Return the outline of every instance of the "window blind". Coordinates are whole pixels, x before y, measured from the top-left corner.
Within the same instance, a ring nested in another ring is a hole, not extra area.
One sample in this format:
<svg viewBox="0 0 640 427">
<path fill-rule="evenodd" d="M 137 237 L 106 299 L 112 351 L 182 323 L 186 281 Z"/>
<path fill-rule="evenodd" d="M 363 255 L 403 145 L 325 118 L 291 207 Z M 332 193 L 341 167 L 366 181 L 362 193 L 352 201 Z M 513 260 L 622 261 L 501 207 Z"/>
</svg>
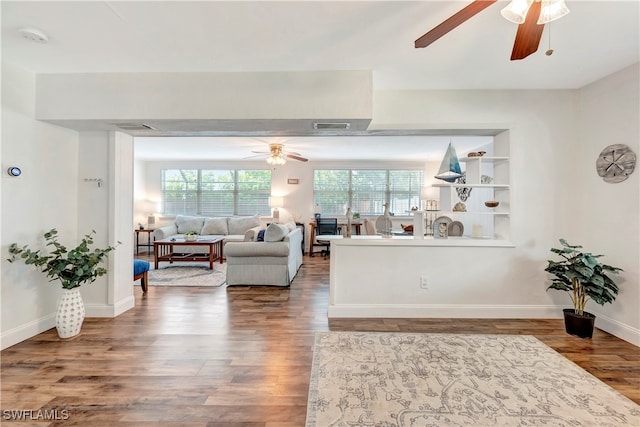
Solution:
<svg viewBox="0 0 640 427">
<path fill-rule="evenodd" d="M 211 216 L 249 215 L 270 215 L 268 200 L 271 190 L 271 170 L 172 170 L 168 169 L 162 171 L 162 185 L 163 213 L 168 214 L 181 214 Z"/>
<path fill-rule="evenodd" d="M 365 215 L 378 215 L 383 212 L 385 203 L 389 203 L 391 212 L 403 213 L 409 210 L 414 206 L 419 206 L 420 189 L 423 181 L 423 170 L 368 170 L 354 169 L 352 170 L 314 170 L 314 203 L 322 208 L 322 215 L 344 215 L 347 207 L 351 207 L 352 211 Z"/>
</svg>

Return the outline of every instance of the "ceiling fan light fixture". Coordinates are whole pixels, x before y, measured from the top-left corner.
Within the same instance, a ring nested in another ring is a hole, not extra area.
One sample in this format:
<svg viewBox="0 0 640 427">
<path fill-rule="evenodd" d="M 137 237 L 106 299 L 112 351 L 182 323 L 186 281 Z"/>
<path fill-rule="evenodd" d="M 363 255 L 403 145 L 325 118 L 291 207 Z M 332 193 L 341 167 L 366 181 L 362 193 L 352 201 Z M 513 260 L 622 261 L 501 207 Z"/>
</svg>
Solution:
<svg viewBox="0 0 640 427">
<path fill-rule="evenodd" d="M 570 11 L 566 5 L 564 0 L 542 0 L 542 5 L 541 10 L 537 24 L 546 24 L 550 22 L 554 21 L 568 14 Z"/>
<path fill-rule="evenodd" d="M 501 15 L 509 21 L 517 24 L 521 24 L 525 21 L 526 15 L 530 7 L 534 0 L 512 0 L 506 7 L 501 10 Z"/>
<path fill-rule="evenodd" d="M 286 163 L 286 159 L 282 156 L 278 155 L 272 155 L 268 157 L 267 156 L 266 162 L 271 165 L 274 166 L 284 165 Z"/>
</svg>

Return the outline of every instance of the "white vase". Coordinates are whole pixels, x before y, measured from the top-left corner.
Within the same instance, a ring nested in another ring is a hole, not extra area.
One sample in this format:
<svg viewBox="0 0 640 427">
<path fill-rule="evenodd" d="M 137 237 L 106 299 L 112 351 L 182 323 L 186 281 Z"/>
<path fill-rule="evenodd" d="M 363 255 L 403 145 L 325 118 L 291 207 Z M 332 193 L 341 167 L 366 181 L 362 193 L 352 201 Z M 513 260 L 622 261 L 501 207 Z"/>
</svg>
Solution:
<svg viewBox="0 0 640 427">
<path fill-rule="evenodd" d="M 71 289 L 64 289 L 61 297 L 59 301 L 56 317 L 56 327 L 60 338 L 69 338 L 79 334 L 85 317 L 85 309 L 79 287 Z"/>
<path fill-rule="evenodd" d="M 377 232 L 382 235 L 382 237 L 386 238 L 390 238 L 392 235 L 392 222 L 388 203 L 384 203 L 384 210 L 383 215 L 378 216 L 375 223 Z"/>
</svg>

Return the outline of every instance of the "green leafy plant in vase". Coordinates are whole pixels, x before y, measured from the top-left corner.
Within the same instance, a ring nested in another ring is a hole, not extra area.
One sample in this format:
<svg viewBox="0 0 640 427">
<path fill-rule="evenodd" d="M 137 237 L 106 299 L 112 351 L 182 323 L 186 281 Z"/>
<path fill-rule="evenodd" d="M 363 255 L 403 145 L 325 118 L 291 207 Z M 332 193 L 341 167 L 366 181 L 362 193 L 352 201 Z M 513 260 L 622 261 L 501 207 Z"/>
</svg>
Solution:
<svg viewBox="0 0 640 427">
<path fill-rule="evenodd" d="M 193 241 L 197 240 L 198 234 L 197 232 L 193 231 L 188 231 L 184 233 L 184 237 L 185 241 Z"/>
<path fill-rule="evenodd" d="M 85 313 L 84 306 L 79 288 L 83 283 L 93 283 L 97 278 L 106 274 L 108 270 L 101 266 L 107 255 L 116 248 L 110 245 L 103 249 L 90 247 L 94 244 L 94 229 L 90 234 L 86 234 L 75 248 L 69 249 L 58 241 L 58 231 L 54 228 L 44 234 L 46 246 L 51 248 L 49 253 L 45 254 L 39 249 L 34 251 L 26 245 L 20 246 L 16 243 L 12 243 L 9 248 L 10 257 L 6 260 L 12 263 L 19 260 L 23 261 L 27 265 L 32 265 L 48 277 L 50 282 L 58 281 L 62 285 L 63 294 L 59 303 L 56 318 L 56 327 L 61 338 L 69 338 L 78 334 L 81 328 Z"/>
<path fill-rule="evenodd" d="M 618 285 L 607 274 L 617 274 L 623 269 L 601 263 L 598 258 L 604 255 L 594 255 L 588 252 L 583 252 L 581 245 L 571 245 L 564 239 L 558 239 L 562 246 L 561 248 L 550 248 L 552 252 L 562 257 L 561 261 L 548 260 L 548 264 L 545 270 L 555 276 L 547 290 L 552 289 L 568 292 L 573 304 L 573 309 L 564 309 L 565 325 L 567 333 L 584 338 L 592 338 L 595 321 L 595 315 L 585 311 L 585 307 L 588 301 L 592 300 L 600 305 L 613 302 L 619 291 Z"/>
</svg>

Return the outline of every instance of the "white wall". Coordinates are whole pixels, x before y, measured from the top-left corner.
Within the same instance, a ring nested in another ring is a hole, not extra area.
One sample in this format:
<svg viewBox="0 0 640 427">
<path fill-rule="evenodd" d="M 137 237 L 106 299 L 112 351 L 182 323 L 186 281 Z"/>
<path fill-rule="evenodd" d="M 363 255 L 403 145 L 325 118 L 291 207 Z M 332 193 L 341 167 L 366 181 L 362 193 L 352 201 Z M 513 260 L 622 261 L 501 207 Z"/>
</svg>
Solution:
<svg viewBox="0 0 640 427">
<path fill-rule="evenodd" d="M 99 73 L 77 74 L 44 74 L 38 76 L 38 99 L 36 115 L 39 119 L 64 123 L 85 120 L 96 129 L 108 130 L 91 120 L 108 119 L 114 122 L 144 120 L 163 130 L 163 119 L 173 119 L 173 127 L 183 125 L 186 131 L 201 130 L 198 123 L 189 120 L 217 120 L 218 129 L 234 120 L 256 119 L 263 126 L 269 126 L 267 119 L 282 120 L 285 125 L 294 126 L 298 118 L 311 130 L 311 119 L 341 119 L 352 121 L 352 129 L 367 125 L 371 117 L 372 72 L 367 70 L 345 70 L 339 71 L 271 72 L 255 73 Z"/>
<path fill-rule="evenodd" d="M 614 333 L 637 344 L 640 327 L 638 292 L 638 171 L 627 183 L 604 186 L 594 176 L 595 155 L 611 141 L 610 134 L 638 149 L 638 70 L 637 65 L 580 91 L 378 91 L 373 94 L 373 129 L 509 129 L 511 144 L 511 196 L 512 240 L 516 248 L 481 255 L 477 268 L 495 274 L 494 280 L 466 280 L 452 297 L 451 304 L 465 303 L 471 295 L 482 294 L 482 301 L 493 301 L 506 312 L 508 305 L 524 303 L 530 307 L 567 306 L 566 295 L 545 292 L 548 281 L 544 268 L 550 247 L 555 245 L 559 237 L 575 237 L 586 244 L 608 242 L 599 250 L 608 254 L 607 261 L 625 269 L 623 288 L 625 293 L 613 306 L 604 308 L 597 325 L 613 331 L 612 324 L 619 326 Z M 87 298 L 104 312 L 118 313 L 131 303 L 123 282 L 130 276 L 122 256 L 131 255 L 132 223 L 132 177 L 118 177 L 132 161 L 129 143 L 115 135 L 82 135 L 34 120 L 35 76 L 3 63 L 2 136 L 2 244 L 4 252 L 11 241 L 35 243 L 42 231 L 54 226 L 74 241 L 81 225 L 94 223 L 103 228 L 106 221 L 110 242 L 122 239 L 113 276 L 108 279 L 106 300 L 103 284 L 91 290 Z M 21 266 L 2 263 L 2 347 L 50 327 L 57 297 L 57 286 L 47 286 L 41 276 Z M 309 207 L 311 200 L 301 186 L 293 189 L 285 183 L 288 176 L 310 183 L 312 166 L 290 163 L 291 170 L 280 169 L 274 173 L 274 189 L 293 195 L 284 210 L 293 213 Z M 407 286 L 414 287 L 414 277 L 426 254 L 410 251 L 402 259 Z M 83 182 L 84 173 L 108 173 L 109 193 L 96 193 Z M 615 225 L 625 224 L 624 238 L 614 240 L 608 232 L 592 233 L 608 218 L 615 218 Z M 25 170 L 23 178 L 9 180 L 4 174 L 7 162 L 16 163 Z M 84 208 L 83 197 L 98 197 L 97 206 L 104 206 L 104 196 L 109 200 L 106 213 Z M 584 183 L 589 184 L 603 206 L 594 211 L 590 209 L 593 199 L 591 192 L 580 193 Z M 96 151 L 77 148 L 80 140 L 96 146 Z M 375 269 L 364 269 L 352 264 L 353 271 L 370 272 L 376 281 Z M 555 191 L 566 182 L 574 182 L 565 192 Z M 396 280 L 385 287 L 405 286 L 404 282 Z M 392 267 L 397 255 L 384 258 Z M 127 104 L 128 112 L 142 104 Z M 158 174 L 147 167 L 146 176 Z M 456 260 L 455 250 L 449 258 Z M 114 200 L 122 195 L 124 202 Z"/>
<path fill-rule="evenodd" d="M 566 216 L 571 220 L 564 236 L 572 243 L 580 244 L 593 253 L 606 255 L 600 261 L 625 269 L 619 280 L 620 294 L 616 302 L 604 306 L 592 305 L 588 309 L 597 314 L 600 320 L 606 320 L 608 329 L 617 334 L 637 335 L 640 324 L 639 248 L 640 220 L 639 202 L 640 192 L 640 171 L 637 164 L 633 174 L 623 182 L 615 184 L 606 183 L 596 173 L 595 162 L 600 152 L 607 146 L 613 144 L 626 144 L 640 156 L 640 88 L 639 83 L 640 67 L 636 64 L 582 89 L 578 93 L 578 134 L 574 141 L 576 147 L 572 153 L 575 173 L 570 176 L 565 189 L 560 190 L 569 196 L 563 208 Z"/>
<path fill-rule="evenodd" d="M 614 305 L 603 309 L 596 325 L 640 346 L 640 329 L 638 289 L 638 172 L 625 184 L 602 184 L 595 173 L 595 159 L 600 150 L 610 143 L 625 141 L 638 151 L 638 70 L 636 66 L 579 91 L 382 91 L 374 93 L 374 117 L 372 128 L 405 128 L 413 125 L 422 128 L 508 128 L 511 145 L 511 219 L 513 248 L 448 248 L 420 247 L 404 248 L 382 244 L 373 248 L 354 247 L 346 242 L 336 242 L 332 259 L 332 311 L 334 316 L 384 316 L 405 314 L 410 317 L 466 317 L 484 312 L 489 317 L 549 317 L 550 309 L 557 307 L 556 316 L 561 317 L 560 307 L 571 305 L 566 294 L 546 291 L 550 279 L 543 269 L 560 236 L 596 245 L 609 255 L 606 260 L 627 270 L 621 283 L 624 293 Z M 419 289 L 419 278 L 427 274 L 433 286 L 427 291 Z M 616 238 L 610 233 L 621 224 L 630 224 L 622 237 Z M 388 268 L 372 269 L 361 268 L 366 264 L 388 265 Z M 602 226 L 609 216 L 612 228 Z M 594 211 L 593 202 L 601 205 Z M 413 311 L 406 308 L 413 303 Z"/>
<path fill-rule="evenodd" d="M 61 288 L 58 282 L 48 283 L 45 276 L 30 266 L 19 263 L 10 264 L 6 261 L 9 245 L 14 242 L 31 245 L 36 247 L 44 242 L 42 233 L 57 227 L 62 244 L 73 245 L 77 242 L 78 199 L 79 180 L 78 167 L 78 132 L 34 120 L 35 75 L 3 61 L 2 66 L 2 219 L 2 232 L 1 236 L 2 254 L 0 263 L 1 277 L 1 347 L 5 348 L 54 326 L 55 311 Z M 23 172 L 19 178 L 11 178 L 6 173 L 8 166 L 19 166 Z"/>
<path fill-rule="evenodd" d="M 31 267 L 19 262 L 11 264 L 5 261 L 10 243 L 28 244 L 35 248 L 44 245 L 42 234 L 52 228 L 58 229 L 61 243 L 74 247 L 81 236 L 95 229 L 97 233 L 95 242 L 97 246 L 114 245 L 121 241 L 114 255 L 109 256 L 109 273 L 90 285 L 81 288 L 88 316 L 114 316 L 133 306 L 132 269 L 132 220 L 133 140 L 128 135 L 105 132 L 78 132 L 35 120 L 36 76 L 11 64 L 2 62 L 2 206 L 12 208 L 2 210 L 1 223 L 2 260 L 0 264 L 1 276 L 1 348 L 5 348 L 55 326 L 55 311 L 62 286 L 57 282 L 49 283 L 44 275 Z M 10 178 L 5 171 L 10 166 L 19 166 L 24 173 L 18 178 Z M 88 179 L 104 179 L 101 188 L 94 182 L 84 182 Z"/>
<path fill-rule="evenodd" d="M 94 229 L 96 233 L 94 240 L 97 247 L 106 247 L 108 243 L 109 226 L 106 215 L 108 211 L 108 196 L 110 186 L 108 168 L 108 132 L 95 131 L 97 132 L 79 132 L 80 142 L 78 149 L 79 160 L 78 165 L 80 186 L 78 193 L 78 216 L 77 227 L 79 235 L 89 234 Z M 83 286 L 81 289 L 86 307 L 106 302 L 108 293 L 108 276 L 98 277 L 90 286 Z M 99 186 L 95 181 L 84 181 L 87 179 L 99 179 L 104 182 Z"/>
<path fill-rule="evenodd" d="M 133 307 L 132 267 L 133 229 L 133 138 L 126 134 L 100 131 L 93 132 L 80 132 L 79 157 L 78 161 L 81 186 L 78 195 L 78 233 L 84 235 L 92 230 L 96 230 L 95 244 L 100 247 L 116 246 L 116 251 L 109 256 L 108 265 L 109 274 L 99 278 L 91 285 L 81 287 L 88 317 L 111 317 Z M 104 183 L 99 187 L 95 182 L 84 179 L 101 179 Z"/>
</svg>

